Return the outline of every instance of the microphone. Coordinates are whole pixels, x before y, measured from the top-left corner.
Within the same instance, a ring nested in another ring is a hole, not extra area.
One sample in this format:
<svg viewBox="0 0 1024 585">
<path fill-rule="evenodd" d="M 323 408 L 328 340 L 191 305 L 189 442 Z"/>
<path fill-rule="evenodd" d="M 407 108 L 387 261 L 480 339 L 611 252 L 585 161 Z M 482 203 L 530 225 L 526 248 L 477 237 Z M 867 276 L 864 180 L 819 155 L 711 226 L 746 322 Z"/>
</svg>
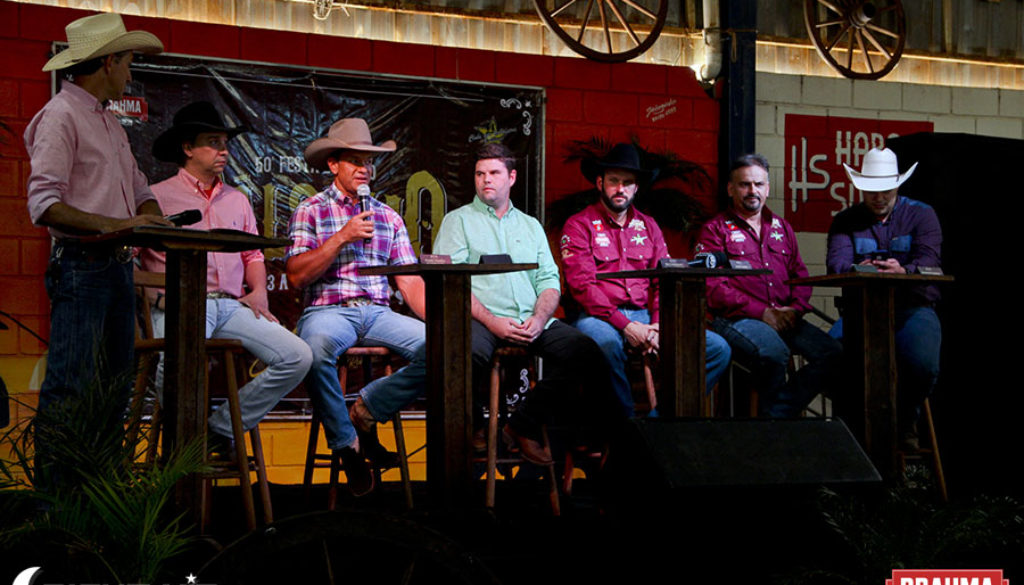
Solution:
<svg viewBox="0 0 1024 585">
<path fill-rule="evenodd" d="M 165 219 L 171 222 L 176 226 L 192 225 L 198 222 L 202 219 L 202 214 L 200 210 L 196 209 L 191 209 L 175 214 L 166 216 Z"/>
<path fill-rule="evenodd" d="M 359 184 L 356 191 L 359 199 L 360 208 L 361 212 L 366 212 L 371 210 L 370 200 L 371 194 L 370 188 L 365 184 Z M 363 242 L 370 242 L 371 238 L 365 238 Z"/>
<path fill-rule="evenodd" d="M 664 268 L 683 268 L 687 267 L 696 268 L 705 268 L 728 267 L 730 264 L 727 256 L 724 252 L 718 251 L 702 252 L 695 255 L 694 259 L 690 260 L 679 258 L 664 258 L 659 261 L 659 267 Z"/>
<path fill-rule="evenodd" d="M 713 251 L 709 252 L 703 252 L 697 253 L 689 263 L 691 267 L 715 268 L 718 267 L 727 267 L 729 264 L 727 255 L 723 252 L 719 251 Z"/>
</svg>

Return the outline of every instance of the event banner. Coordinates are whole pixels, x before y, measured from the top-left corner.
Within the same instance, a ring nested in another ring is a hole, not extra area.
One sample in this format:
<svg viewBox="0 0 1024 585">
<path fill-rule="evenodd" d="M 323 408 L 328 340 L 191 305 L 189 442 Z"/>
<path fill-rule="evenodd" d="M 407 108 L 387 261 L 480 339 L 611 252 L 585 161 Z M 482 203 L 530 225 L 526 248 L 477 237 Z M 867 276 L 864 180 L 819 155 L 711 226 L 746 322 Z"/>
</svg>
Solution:
<svg viewBox="0 0 1024 585">
<path fill-rule="evenodd" d="M 903 135 L 934 130 L 932 122 L 922 121 L 906 121 L 786 114 L 785 121 L 784 215 L 796 231 L 827 232 L 833 217 L 844 209 L 861 201 L 861 195 L 850 182 L 843 167 L 844 163 L 859 170 L 863 156 L 872 148 L 884 148 L 887 139 Z M 901 170 L 912 163 L 901 161 Z"/>
<path fill-rule="evenodd" d="M 125 97 L 109 106 L 120 116 L 142 170 L 154 184 L 176 172 L 175 166 L 155 160 L 150 152 L 155 138 L 172 124 L 173 114 L 181 107 L 196 100 L 212 101 L 231 126 L 242 125 L 249 129 L 229 142 L 230 160 L 223 179 L 248 195 L 265 236 L 287 237 L 289 220 L 298 203 L 329 185 L 332 176 L 307 168 L 302 154 L 306 145 L 325 134 L 332 123 L 347 116 L 367 119 L 376 143 L 391 139 L 399 144 L 396 153 L 378 155 L 372 195 L 395 209 L 404 218 L 416 254 L 429 252 L 444 213 L 471 201 L 474 194 L 474 150 L 483 143 L 500 142 L 510 147 L 519 159 L 517 180 L 512 193 L 513 205 L 535 216 L 542 208 L 543 91 L 539 89 L 319 70 L 167 55 L 139 56 L 132 68 L 133 79 Z M 301 295 L 289 290 L 283 274 L 283 248 L 267 252 L 272 308 L 290 323 L 297 317 Z"/>
</svg>

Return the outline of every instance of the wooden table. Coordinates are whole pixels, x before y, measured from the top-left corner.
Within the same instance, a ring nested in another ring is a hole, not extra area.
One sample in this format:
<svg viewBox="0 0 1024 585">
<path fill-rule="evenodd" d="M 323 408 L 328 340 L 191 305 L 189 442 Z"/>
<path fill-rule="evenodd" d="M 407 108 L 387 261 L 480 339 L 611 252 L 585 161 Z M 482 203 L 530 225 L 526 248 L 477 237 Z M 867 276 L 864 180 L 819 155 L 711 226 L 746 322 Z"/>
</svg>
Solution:
<svg viewBox="0 0 1024 585">
<path fill-rule="evenodd" d="M 705 337 L 706 315 L 706 279 L 710 277 L 727 277 L 746 276 L 771 273 L 764 269 L 745 270 L 724 268 L 667 267 L 659 268 L 603 273 L 596 275 L 600 279 L 645 278 L 659 280 L 660 309 L 660 382 L 658 390 L 658 410 L 664 415 L 678 417 L 701 417 L 701 401 L 706 392 L 706 341 Z"/>
<path fill-rule="evenodd" d="M 418 275 L 424 279 L 426 300 L 427 402 L 427 478 L 432 500 L 449 509 L 466 506 L 471 500 L 473 482 L 471 434 L 472 383 L 471 276 L 536 269 L 537 263 L 522 264 L 417 264 L 398 266 L 360 267 L 360 275 Z"/>
<path fill-rule="evenodd" d="M 893 477 L 898 472 L 896 388 L 897 382 L 895 336 L 895 288 L 921 284 L 953 282 L 954 277 L 944 275 L 912 275 L 865 272 L 852 272 L 792 279 L 788 284 L 818 286 L 841 287 L 843 302 L 843 344 L 846 361 L 855 381 L 851 392 L 849 412 L 840 413 L 875 465 L 884 477 Z"/>
<path fill-rule="evenodd" d="M 177 444 L 202 435 L 208 415 L 201 390 L 205 382 L 205 329 L 207 270 L 207 252 L 231 252 L 287 246 L 291 243 L 289 239 L 263 237 L 233 230 L 214 230 L 210 231 L 156 226 L 141 226 L 83 239 L 83 243 L 111 241 L 166 252 L 166 323 L 178 325 L 165 330 L 166 350 L 164 360 L 164 390 L 162 407 L 164 446 L 167 453 Z M 193 521 L 197 521 L 202 487 L 200 477 L 189 477 L 179 485 L 176 495 L 177 504 L 189 512 Z"/>
</svg>

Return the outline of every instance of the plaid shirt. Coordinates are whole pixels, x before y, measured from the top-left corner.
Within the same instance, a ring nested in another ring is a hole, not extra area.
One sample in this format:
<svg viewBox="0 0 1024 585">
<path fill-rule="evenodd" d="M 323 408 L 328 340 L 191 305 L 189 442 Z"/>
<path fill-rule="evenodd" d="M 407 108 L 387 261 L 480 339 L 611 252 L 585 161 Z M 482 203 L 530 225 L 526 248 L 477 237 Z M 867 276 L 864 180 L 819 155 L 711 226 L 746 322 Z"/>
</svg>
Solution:
<svg viewBox="0 0 1024 585">
<path fill-rule="evenodd" d="M 341 248 L 337 257 L 319 279 L 307 287 L 305 294 L 306 305 L 329 305 L 360 297 L 368 297 L 373 303 L 388 306 L 390 290 L 386 276 L 361 276 L 356 272 L 359 266 L 404 265 L 417 263 L 403 220 L 393 209 L 378 201 L 371 199 L 375 234 L 369 242 L 353 242 Z M 358 202 L 345 195 L 332 183 L 327 189 L 304 201 L 297 207 L 290 221 L 289 233 L 292 243 L 287 252 L 286 259 L 319 247 L 331 236 L 341 230 L 350 219 L 360 213 Z"/>
</svg>

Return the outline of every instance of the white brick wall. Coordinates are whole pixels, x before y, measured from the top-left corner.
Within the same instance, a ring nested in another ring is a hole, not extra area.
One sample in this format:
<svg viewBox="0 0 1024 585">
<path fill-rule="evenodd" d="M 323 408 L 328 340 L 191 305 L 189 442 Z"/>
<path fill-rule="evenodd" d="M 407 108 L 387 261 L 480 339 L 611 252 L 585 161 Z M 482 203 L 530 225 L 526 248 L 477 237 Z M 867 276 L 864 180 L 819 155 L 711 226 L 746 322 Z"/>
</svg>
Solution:
<svg viewBox="0 0 1024 585">
<path fill-rule="evenodd" d="M 771 178 L 773 186 L 770 208 L 784 216 L 786 211 L 782 199 L 784 191 L 783 181 L 785 118 L 787 114 L 932 121 L 936 132 L 952 132 L 1024 139 L 1024 91 L 935 86 L 763 73 L 757 73 L 756 149 L 766 156 L 773 167 Z M 826 235 L 817 233 L 798 233 L 802 256 L 812 274 L 825 274 Z M 839 295 L 839 289 L 815 289 L 812 304 L 830 314 L 835 315 L 834 304 L 830 297 Z M 772 120 L 761 120 L 761 116 L 770 116 Z"/>
</svg>

